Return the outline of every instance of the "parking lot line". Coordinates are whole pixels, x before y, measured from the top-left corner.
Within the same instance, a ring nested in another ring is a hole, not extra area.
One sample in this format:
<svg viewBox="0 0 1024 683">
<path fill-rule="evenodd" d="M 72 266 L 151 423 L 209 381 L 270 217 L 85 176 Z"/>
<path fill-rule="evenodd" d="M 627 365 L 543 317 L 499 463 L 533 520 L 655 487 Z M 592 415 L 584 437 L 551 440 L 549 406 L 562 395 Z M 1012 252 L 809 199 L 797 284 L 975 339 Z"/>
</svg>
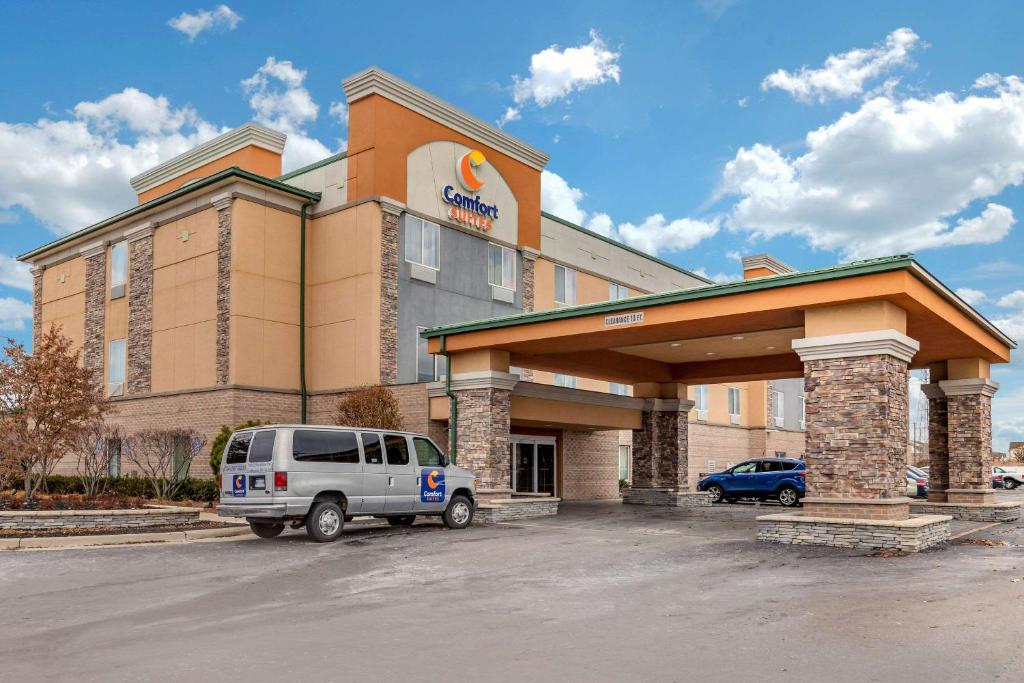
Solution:
<svg viewBox="0 0 1024 683">
<path fill-rule="evenodd" d="M 994 522 L 986 525 L 962 532 L 951 536 L 949 540 L 951 542 L 966 536 L 983 531 L 1001 525 L 1003 522 Z"/>
</svg>

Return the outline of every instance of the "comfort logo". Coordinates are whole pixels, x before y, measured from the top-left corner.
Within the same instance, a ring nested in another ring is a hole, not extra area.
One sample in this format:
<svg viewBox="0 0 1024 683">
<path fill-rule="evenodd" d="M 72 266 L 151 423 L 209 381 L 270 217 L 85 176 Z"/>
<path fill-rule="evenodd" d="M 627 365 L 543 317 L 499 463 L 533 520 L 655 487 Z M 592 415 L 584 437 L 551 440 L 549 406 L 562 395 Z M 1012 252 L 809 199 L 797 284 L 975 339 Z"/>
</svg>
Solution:
<svg viewBox="0 0 1024 683">
<path fill-rule="evenodd" d="M 445 476 L 443 471 L 436 469 L 423 469 L 421 473 L 420 498 L 421 502 L 432 503 L 443 502 L 445 498 Z"/>
<path fill-rule="evenodd" d="M 483 153 L 478 150 L 472 150 L 465 154 L 458 160 L 456 169 L 459 180 L 463 187 L 470 191 L 474 192 L 482 188 L 485 183 L 477 176 L 477 170 L 482 166 L 485 161 Z"/>
<path fill-rule="evenodd" d="M 234 496 L 244 496 L 246 493 L 246 475 L 234 475 L 232 479 L 232 491 Z"/>
</svg>

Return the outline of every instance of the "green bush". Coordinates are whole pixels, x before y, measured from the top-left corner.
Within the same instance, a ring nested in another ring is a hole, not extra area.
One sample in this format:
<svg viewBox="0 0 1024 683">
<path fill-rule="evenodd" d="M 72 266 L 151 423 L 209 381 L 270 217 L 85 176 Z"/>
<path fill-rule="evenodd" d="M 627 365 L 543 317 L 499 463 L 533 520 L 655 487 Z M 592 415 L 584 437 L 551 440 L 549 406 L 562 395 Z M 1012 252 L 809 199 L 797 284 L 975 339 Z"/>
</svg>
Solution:
<svg viewBox="0 0 1024 683">
<path fill-rule="evenodd" d="M 152 488 L 149 481 L 144 477 L 127 476 L 107 479 L 102 482 L 106 494 L 146 498 L 152 497 Z M 175 496 L 175 500 L 215 501 L 219 496 L 218 480 L 188 478 L 182 485 L 179 491 Z M 78 476 L 60 475 L 50 475 L 45 481 L 42 489 L 51 494 L 80 494 L 85 493 Z M 22 488 L 23 482 L 15 480 L 11 482 L 11 487 L 15 490 Z"/>
<path fill-rule="evenodd" d="M 225 425 L 223 425 L 220 431 L 211 444 L 210 462 L 210 466 L 216 480 L 220 479 L 223 452 L 232 433 L 235 431 L 252 427 L 261 426 L 263 423 L 257 420 L 251 420 L 237 426 L 233 429 Z"/>
</svg>

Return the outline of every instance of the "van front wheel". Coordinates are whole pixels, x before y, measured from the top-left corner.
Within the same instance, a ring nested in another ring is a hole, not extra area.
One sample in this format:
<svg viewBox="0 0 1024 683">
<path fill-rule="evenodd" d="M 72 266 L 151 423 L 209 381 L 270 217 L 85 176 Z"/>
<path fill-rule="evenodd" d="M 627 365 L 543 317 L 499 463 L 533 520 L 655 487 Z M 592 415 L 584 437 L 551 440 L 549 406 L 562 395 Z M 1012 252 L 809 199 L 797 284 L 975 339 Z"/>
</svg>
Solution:
<svg viewBox="0 0 1024 683">
<path fill-rule="evenodd" d="M 308 535 L 314 540 L 321 543 L 335 541 L 341 534 L 344 523 L 344 516 L 340 508 L 336 503 L 324 501 L 314 504 L 307 517 L 306 528 Z"/>
<path fill-rule="evenodd" d="M 453 497 L 443 515 L 443 522 L 448 528 L 455 529 L 462 529 L 467 527 L 471 523 L 473 516 L 473 505 L 469 499 L 462 495 L 458 495 Z"/>
</svg>

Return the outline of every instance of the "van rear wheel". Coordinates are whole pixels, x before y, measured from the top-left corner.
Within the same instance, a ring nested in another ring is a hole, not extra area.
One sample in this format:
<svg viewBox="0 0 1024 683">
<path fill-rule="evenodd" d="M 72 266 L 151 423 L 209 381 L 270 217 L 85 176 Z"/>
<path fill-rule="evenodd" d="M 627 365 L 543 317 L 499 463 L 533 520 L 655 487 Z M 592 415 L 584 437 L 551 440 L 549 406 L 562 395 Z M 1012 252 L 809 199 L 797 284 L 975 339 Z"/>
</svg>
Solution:
<svg viewBox="0 0 1024 683">
<path fill-rule="evenodd" d="M 387 517 L 387 522 L 392 526 L 409 526 L 413 524 L 416 518 L 416 515 L 404 515 L 402 516 L 393 516 Z"/>
<path fill-rule="evenodd" d="M 443 515 L 443 522 L 448 528 L 455 529 L 462 529 L 468 527 L 472 520 L 474 515 L 472 502 L 466 497 L 461 495 L 456 495 L 451 500 Z"/>
<path fill-rule="evenodd" d="M 321 543 L 335 541 L 341 534 L 344 523 L 344 516 L 339 506 L 334 502 L 323 501 L 314 504 L 307 516 L 306 529 L 309 536 L 314 540 Z"/>
<path fill-rule="evenodd" d="M 281 534 L 284 528 L 284 524 L 278 524 L 263 522 L 250 521 L 249 523 L 252 531 L 255 535 L 261 538 L 274 538 Z"/>
</svg>

